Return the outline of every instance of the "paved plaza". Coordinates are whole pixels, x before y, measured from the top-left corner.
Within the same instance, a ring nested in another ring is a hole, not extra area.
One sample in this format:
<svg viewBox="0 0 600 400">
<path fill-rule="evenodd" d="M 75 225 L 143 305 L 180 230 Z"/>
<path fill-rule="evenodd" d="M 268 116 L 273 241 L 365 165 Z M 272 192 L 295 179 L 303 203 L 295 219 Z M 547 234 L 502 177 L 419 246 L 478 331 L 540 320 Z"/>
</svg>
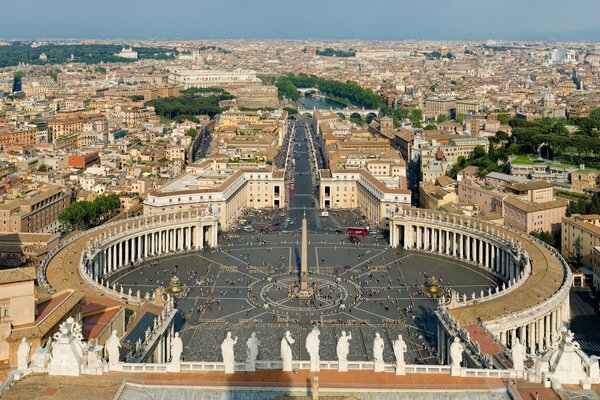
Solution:
<svg viewBox="0 0 600 400">
<path fill-rule="evenodd" d="M 345 235 L 332 233 L 309 234 L 309 281 L 319 293 L 314 299 L 303 300 L 289 297 L 290 286 L 298 281 L 300 242 L 298 233 L 243 234 L 230 239 L 222 239 L 220 249 L 167 256 L 111 276 L 110 281 L 134 291 L 151 292 L 160 285 L 167 286 L 175 273 L 189 290 L 178 302 L 177 306 L 183 318 L 180 327 L 186 348 L 184 353 L 187 360 L 220 361 L 219 345 L 228 330 L 238 337 L 235 359 L 243 360 L 245 356 L 245 343 L 252 332 L 256 332 L 261 342 L 261 359 L 279 359 L 279 340 L 288 329 L 296 340 L 295 349 L 298 357 L 308 359 L 303 344 L 309 328 L 315 323 L 321 324 L 321 359 L 335 359 L 335 344 L 342 329 L 352 333 L 350 360 L 372 360 L 372 342 L 375 332 L 380 332 L 387 342 L 384 357 L 391 362 L 393 358 L 391 342 L 400 334 L 408 341 L 410 362 L 435 363 L 435 342 L 436 320 L 432 312 L 437 304 L 437 299 L 428 297 L 422 290 L 427 284 L 429 275 L 438 278 L 442 287 L 470 295 L 497 285 L 497 279 L 483 269 L 448 258 L 430 254 L 391 249 L 381 237 L 374 235 L 363 238 L 360 244 L 350 243 Z"/>
</svg>

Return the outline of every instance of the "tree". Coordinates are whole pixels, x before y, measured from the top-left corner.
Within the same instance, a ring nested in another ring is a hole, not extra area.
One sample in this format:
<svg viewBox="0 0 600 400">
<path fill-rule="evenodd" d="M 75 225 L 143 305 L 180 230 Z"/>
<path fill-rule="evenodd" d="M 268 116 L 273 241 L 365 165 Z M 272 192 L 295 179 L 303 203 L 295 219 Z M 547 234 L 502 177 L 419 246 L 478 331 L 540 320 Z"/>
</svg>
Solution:
<svg viewBox="0 0 600 400">
<path fill-rule="evenodd" d="M 496 138 L 500 141 L 508 141 L 509 139 L 509 137 L 507 133 L 501 130 L 498 130 L 495 135 Z"/>
<path fill-rule="evenodd" d="M 537 230 L 535 231 L 530 232 L 531 235 L 543 241 L 549 245 L 554 247 L 556 243 L 556 239 L 554 235 L 550 232 Z"/>
<path fill-rule="evenodd" d="M 429 124 L 427 125 L 422 129 L 427 130 L 435 130 L 437 128 L 436 125 L 432 124 Z"/>
<path fill-rule="evenodd" d="M 574 239 L 575 255 L 575 262 L 577 267 L 581 267 L 582 253 L 582 240 L 581 236 L 577 236 L 575 240 Z"/>
<path fill-rule="evenodd" d="M 191 137 L 193 140 L 197 135 L 197 130 L 193 128 L 189 128 L 186 132 L 185 135 Z"/>
<path fill-rule="evenodd" d="M 457 123 L 462 124 L 465 117 L 466 116 L 462 113 L 459 113 L 457 114 L 455 119 Z"/>
<path fill-rule="evenodd" d="M 46 172 L 48 168 L 45 164 L 41 164 L 38 168 L 38 171 L 41 172 Z"/>
<path fill-rule="evenodd" d="M 501 124 L 505 125 L 507 125 L 509 124 L 510 116 L 507 114 L 499 114 L 497 115 L 497 119 Z"/>
<path fill-rule="evenodd" d="M 597 192 L 593 194 L 591 201 L 586 210 L 587 214 L 600 214 L 600 193 Z"/>
<path fill-rule="evenodd" d="M 411 122 L 414 127 L 421 127 L 422 117 L 422 111 L 418 109 L 413 109 L 410 114 L 410 118 Z"/>
<path fill-rule="evenodd" d="M 447 118 L 446 116 L 442 114 L 437 117 L 436 122 L 439 124 L 444 122 L 448 119 Z"/>
</svg>

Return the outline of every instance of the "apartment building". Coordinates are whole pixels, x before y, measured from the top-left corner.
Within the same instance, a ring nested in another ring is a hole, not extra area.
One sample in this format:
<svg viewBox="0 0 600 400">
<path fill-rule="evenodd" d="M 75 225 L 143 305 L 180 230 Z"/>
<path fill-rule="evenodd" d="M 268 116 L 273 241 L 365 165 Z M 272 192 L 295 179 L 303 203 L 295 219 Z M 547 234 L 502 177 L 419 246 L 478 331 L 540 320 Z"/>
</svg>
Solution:
<svg viewBox="0 0 600 400">
<path fill-rule="evenodd" d="M 579 193 L 589 193 L 599 188 L 600 186 L 600 170 L 590 169 L 580 169 L 576 171 L 572 171 L 570 175 L 571 187 L 572 190 Z"/>
<path fill-rule="evenodd" d="M 3 201 L 0 205 L 0 233 L 11 232 L 51 232 L 56 231 L 59 227 L 58 216 L 70 205 L 71 194 L 69 190 L 63 186 L 53 185 L 49 185 L 44 188 L 33 190 L 17 198 Z"/>
<path fill-rule="evenodd" d="M 188 167 L 186 173 L 159 188 L 149 191 L 146 199 L 143 203 L 143 214 L 149 214 L 169 212 L 199 208 L 207 208 L 217 215 L 222 230 L 230 230 L 246 209 L 250 208 L 267 209 L 283 207 L 287 204 L 287 199 L 283 172 L 266 165 L 247 167 L 230 163 L 227 158 L 204 159 L 204 160 Z"/>
<path fill-rule="evenodd" d="M 596 214 L 583 215 L 581 214 L 576 214 L 569 217 L 563 217 L 562 222 L 561 245 L 561 255 L 567 259 L 576 259 L 578 254 L 581 256 L 581 265 L 588 268 L 594 268 L 598 269 L 599 265 L 595 264 L 596 259 L 594 249 L 600 245 L 600 215 Z"/>
<path fill-rule="evenodd" d="M 38 143 L 38 131 L 36 125 L 28 125 L 24 126 L 18 127 L 13 127 L 6 129 L 0 129 L 0 146 L 10 146 L 15 145 L 26 146 L 30 146 L 34 145 Z"/>
<path fill-rule="evenodd" d="M 186 89 L 193 87 L 203 88 L 212 87 L 236 86 L 245 85 L 252 83 L 260 83 L 260 79 L 257 78 L 255 71 L 247 70 L 224 71 L 175 68 L 168 73 L 168 82 L 173 84 L 182 86 Z"/>
<path fill-rule="evenodd" d="M 7 339 L 12 331 L 12 327 L 21 325 L 32 324 L 35 320 L 35 285 L 36 273 L 34 267 L 17 268 L 0 270 L 0 365 L 8 363 L 10 358 L 10 347 Z"/>
<path fill-rule="evenodd" d="M 534 231 L 542 231 L 556 233 L 560 232 L 561 228 L 561 220 L 565 217 L 568 204 L 568 201 L 561 199 L 543 202 L 535 202 L 525 201 L 513 196 L 509 196 L 504 199 L 504 225 L 509 226 L 527 233 Z"/>
</svg>

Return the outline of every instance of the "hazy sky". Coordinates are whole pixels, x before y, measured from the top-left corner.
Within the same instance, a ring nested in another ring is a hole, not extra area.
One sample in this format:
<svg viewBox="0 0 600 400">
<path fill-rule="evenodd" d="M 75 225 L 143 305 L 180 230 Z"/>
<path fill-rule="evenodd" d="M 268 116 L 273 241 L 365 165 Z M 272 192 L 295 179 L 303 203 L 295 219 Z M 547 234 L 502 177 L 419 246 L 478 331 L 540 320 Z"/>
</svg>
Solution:
<svg viewBox="0 0 600 400">
<path fill-rule="evenodd" d="M 0 38 L 168 38 L 213 39 L 245 38 L 252 39 L 476 39 L 499 38 L 572 38 L 600 39 L 600 0 L 306 0 L 0 0 L 2 19 L 0 26 Z"/>
</svg>

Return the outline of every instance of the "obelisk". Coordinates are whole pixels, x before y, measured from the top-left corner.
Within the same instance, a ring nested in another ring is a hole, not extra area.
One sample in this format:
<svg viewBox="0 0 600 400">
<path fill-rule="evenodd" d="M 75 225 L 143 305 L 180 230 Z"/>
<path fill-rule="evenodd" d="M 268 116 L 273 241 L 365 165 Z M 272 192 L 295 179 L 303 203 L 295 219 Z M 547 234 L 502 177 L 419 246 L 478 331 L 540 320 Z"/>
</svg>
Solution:
<svg viewBox="0 0 600 400">
<path fill-rule="evenodd" d="M 300 283 L 300 293 L 301 297 L 308 296 L 308 248 L 307 227 L 307 223 L 306 214 L 304 210 L 302 225 L 302 232 L 301 255 Z"/>
</svg>

